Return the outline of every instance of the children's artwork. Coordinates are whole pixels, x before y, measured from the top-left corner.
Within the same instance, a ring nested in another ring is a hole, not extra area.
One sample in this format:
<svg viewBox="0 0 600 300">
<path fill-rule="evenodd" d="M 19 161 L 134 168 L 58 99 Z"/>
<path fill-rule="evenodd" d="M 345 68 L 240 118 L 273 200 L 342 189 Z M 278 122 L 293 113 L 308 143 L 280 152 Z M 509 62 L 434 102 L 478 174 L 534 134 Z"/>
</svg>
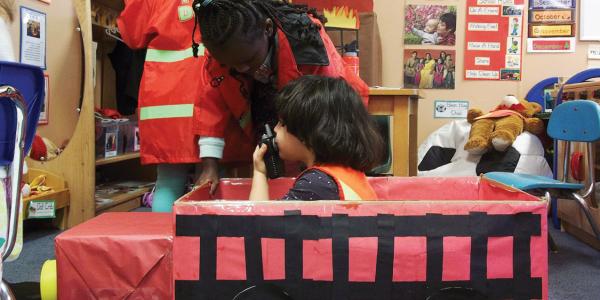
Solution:
<svg viewBox="0 0 600 300">
<path fill-rule="evenodd" d="M 500 73 L 501 80 L 507 80 L 520 81 L 521 79 L 521 74 L 520 69 L 502 69 L 501 68 Z"/>
<path fill-rule="evenodd" d="M 407 5 L 405 9 L 405 27 L 404 44 L 411 45 L 415 45 L 419 44 L 426 45 L 440 45 L 455 46 L 456 16 L 456 6 L 438 5 Z"/>
<path fill-rule="evenodd" d="M 520 43 L 521 39 L 518 37 L 512 37 L 512 36 L 507 38 L 507 41 L 506 46 L 507 44 L 506 50 L 507 48 L 506 53 L 508 55 L 516 55 L 521 53 L 520 48 L 521 50 L 521 46 Z"/>
<path fill-rule="evenodd" d="M 576 0 L 530 0 L 529 19 L 527 47 L 528 52 L 575 52 L 575 21 L 576 19 L 575 14 Z M 582 15 L 584 10 L 582 9 Z"/>
<path fill-rule="evenodd" d="M 48 124 L 49 114 L 49 99 L 50 95 L 49 84 L 49 76 L 48 74 L 44 74 L 45 84 L 45 95 L 44 100 L 41 105 L 40 108 L 40 112 L 38 122 L 38 124 Z"/>
<path fill-rule="evenodd" d="M 454 63 L 455 51 L 451 50 L 419 49 L 405 49 L 404 54 L 404 87 L 408 88 L 431 89 L 454 89 L 455 83 L 455 65 Z"/>
<path fill-rule="evenodd" d="M 512 16 L 510 19 L 508 28 L 509 36 L 520 36 L 522 31 L 521 26 L 521 22 L 522 20 L 521 16 Z"/>
<path fill-rule="evenodd" d="M 464 79 L 469 80 L 520 80 L 522 52 L 523 12 L 525 0 L 497 1 L 497 2 L 474 0 L 467 0 L 467 13 L 465 31 L 465 58 Z"/>
</svg>

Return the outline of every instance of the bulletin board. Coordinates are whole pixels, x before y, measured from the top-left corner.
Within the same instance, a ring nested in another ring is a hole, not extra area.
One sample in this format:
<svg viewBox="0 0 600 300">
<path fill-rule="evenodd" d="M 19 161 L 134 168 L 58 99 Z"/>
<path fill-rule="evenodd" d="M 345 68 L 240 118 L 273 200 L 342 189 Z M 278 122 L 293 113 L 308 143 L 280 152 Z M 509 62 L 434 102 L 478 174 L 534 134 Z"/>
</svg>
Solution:
<svg viewBox="0 0 600 300">
<path fill-rule="evenodd" d="M 522 41 L 524 6 L 524 0 L 467 0 L 465 35 L 464 71 L 464 80 L 505 80 L 520 81 L 522 72 L 521 62 L 523 49 Z"/>
</svg>

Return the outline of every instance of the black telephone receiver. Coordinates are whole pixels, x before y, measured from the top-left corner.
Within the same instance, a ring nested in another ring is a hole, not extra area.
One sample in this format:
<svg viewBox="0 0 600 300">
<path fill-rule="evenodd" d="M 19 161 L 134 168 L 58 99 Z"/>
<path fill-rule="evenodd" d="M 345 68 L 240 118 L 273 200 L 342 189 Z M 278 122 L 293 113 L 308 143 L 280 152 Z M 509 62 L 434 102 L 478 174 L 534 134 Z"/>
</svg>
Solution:
<svg viewBox="0 0 600 300">
<path fill-rule="evenodd" d="M 264 161 L 266 166 L 267 174 L 268 178 L 272 179 L 284 176 L 285 171 L 284 166 L 282 159 L 279 156 L 278 148 L 275 142 L 275 135 L 268 124 L 265 124 L 265 134 L 262 135 L 261 141 L 261 145 L 266 143 L 267 147 L 267 151 L 264 157 Z"/>
</svg>

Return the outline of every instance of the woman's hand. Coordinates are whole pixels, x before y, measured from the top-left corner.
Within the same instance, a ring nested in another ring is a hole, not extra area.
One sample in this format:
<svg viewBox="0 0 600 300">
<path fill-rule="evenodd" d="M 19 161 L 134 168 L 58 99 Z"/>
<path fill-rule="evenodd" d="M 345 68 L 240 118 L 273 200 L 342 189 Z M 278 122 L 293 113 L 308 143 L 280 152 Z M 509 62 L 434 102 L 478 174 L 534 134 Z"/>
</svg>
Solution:
<svg viewBox="0 0 600 300">
<path fill-rule="evenodd" d="M 208 184 L 210 187 L 209 193 L 213 196 L 219 184 L 218 167 L 218 159 L 210 157 L 203 157 L 202 160 L 202 172 L 199 178 L 196 182 L 194 188 L 199 188 L 204 186 Z"/>
<path fill-rule="evenodd" d="M 264 160 L 264 155 L 266 154 L 267 150 L 267 146 L 266 144 L 262 144 L 258 146 L 257 146 L 253 154 L 253 162 L 254 170 L 255 174 L 257 172 L 262 174 L 266 176 L 267 175 L 266 166 Z"/>
</svg>

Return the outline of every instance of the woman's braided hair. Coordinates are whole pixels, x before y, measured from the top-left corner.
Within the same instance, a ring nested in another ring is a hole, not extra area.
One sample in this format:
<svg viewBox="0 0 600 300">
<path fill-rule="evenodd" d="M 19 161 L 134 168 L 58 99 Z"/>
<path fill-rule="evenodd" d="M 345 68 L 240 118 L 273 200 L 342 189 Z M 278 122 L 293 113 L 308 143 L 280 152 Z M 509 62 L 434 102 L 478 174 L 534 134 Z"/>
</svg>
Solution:
<svg viewBox="0 0 600 300">
<path fill-rule="evenodd" d="M 280 25 L 290 19 L 286 17 L 290 14 L 308 14 L 316 18 L 323 24 L 326 22 L 325 17 L 317 13 L 316 9 L 301 5 L 292 4 L 285 0 L 195 0 L 193 6 L 196 16 L 196 21 L 199 25 L 203 43 L 215 46 L 220 46 L 226 43 L 232 36 L 238 32 L 244 33 L 247 38 L 251 39 L 257 36 L 261 31 L 261 25 L 267 17 L 272 19 L 276 25 Z M 318 33 L 319 26 L 311 22 L 302 28 L 305 31 L 316 30 Z M 307 38 L 307 42 L 311 42 L 309 39 L 315 35 L 301 33 L 296 36 Z M 194 40 L 192 44 L 196 44 Z"/>
</svg>

